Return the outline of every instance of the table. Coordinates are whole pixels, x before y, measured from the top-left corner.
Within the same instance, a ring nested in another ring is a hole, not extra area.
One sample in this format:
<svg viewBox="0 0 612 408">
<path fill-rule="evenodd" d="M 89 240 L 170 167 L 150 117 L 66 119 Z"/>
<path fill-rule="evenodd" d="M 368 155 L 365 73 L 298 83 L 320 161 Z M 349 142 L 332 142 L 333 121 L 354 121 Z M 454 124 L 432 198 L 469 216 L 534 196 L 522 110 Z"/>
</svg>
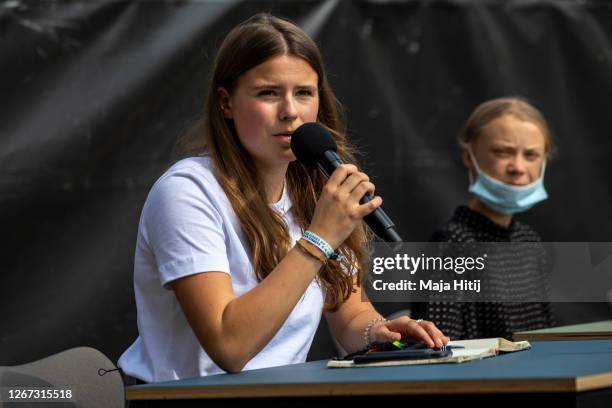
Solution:
<svg viewBox="0 0 612 408">
<path fill-rule="evenodd" d="M 130 407 L 144 406 L 148 407 L 185 405 L 190 406 L 275 406 L 309 407 L 331 403 L 354 406 L 379 406 L 400 402 L 414 404 L 444 403 L 463 406 L 514 406 L 527 403 L 553 403 L 555 407 L 612 406 L 612 340 L 589 340 L 585 341 L 571 341 L 535 342 L 529 350 L 461 364 L 448 364 L 368 368 L 326 369 L 325 360 L 237 373 L 126 387 L 126 398 L 131 401 Z"/>
<path fill-rule="evenodd" d="M 612 320 L 603 321 L 557 327 L 521 332 L 514 333 L 513 338 L 516 341 L 526 340 L 533 341 L 538 341 L 545 340 L 549 341 L 560 340 L 576 340 L 599 339 L 612 339 Z"/>
</svg>

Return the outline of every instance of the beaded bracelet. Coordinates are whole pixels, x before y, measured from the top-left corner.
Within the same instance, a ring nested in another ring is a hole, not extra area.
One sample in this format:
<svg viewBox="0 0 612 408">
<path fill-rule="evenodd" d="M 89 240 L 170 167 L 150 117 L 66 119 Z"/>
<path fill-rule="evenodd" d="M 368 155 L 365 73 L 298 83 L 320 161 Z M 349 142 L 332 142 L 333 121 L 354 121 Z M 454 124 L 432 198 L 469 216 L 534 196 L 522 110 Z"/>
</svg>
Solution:
<svg viewBox="0 0 612 408">
<path fill-rule="evenodd" d="M 368 349 L 371 347 L 373 342 L 370 339 L 370 334 L 371 330 L 376 323 L 383 322 L 388 322 L 389 320 L 385 318 L 381 317 L 379 317 L 374 319 L 370 320 L 364 329 L 364 340 L 366 349 Z"/>
<path fill-rule="evenodd" d="M 316 234 L 308 230 L 303 233 L 303 239 L 312 244 L 322 251 L 326 258 L 337 261 L 341 261 L 344 257 L 343 255 L 336 251 L 322 238 Z"/>
</svg>

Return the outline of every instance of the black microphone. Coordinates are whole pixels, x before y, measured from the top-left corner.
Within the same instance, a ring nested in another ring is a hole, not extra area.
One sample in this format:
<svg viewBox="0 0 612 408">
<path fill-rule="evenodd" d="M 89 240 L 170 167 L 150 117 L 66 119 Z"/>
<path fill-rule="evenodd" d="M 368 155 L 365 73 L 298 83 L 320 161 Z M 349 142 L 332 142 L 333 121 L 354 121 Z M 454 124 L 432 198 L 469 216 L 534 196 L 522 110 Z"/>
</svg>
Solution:
<svg viewBox="0 0 612 408">
<path fill-rule="evenodd" d="M 324 127 L 317 123 L 312 122 L 301 125 L 293 134 L 291 138 L 291 149 L 298 160 L 307 167 L 312 168 L 319 168 L 328 179 L 334 169 L 343 163 L 337 152 L 337 144 L 331 135 Z M 401 238 L 395 230 L 394 224 L 380 206 L 375 211 L 364 217 L 364 221 L 381 240 L 388 242 L 402 242 Z M 360 201 L 361 204 L 371 201 L 372 197 L 366 194 Z"/>
</svg>

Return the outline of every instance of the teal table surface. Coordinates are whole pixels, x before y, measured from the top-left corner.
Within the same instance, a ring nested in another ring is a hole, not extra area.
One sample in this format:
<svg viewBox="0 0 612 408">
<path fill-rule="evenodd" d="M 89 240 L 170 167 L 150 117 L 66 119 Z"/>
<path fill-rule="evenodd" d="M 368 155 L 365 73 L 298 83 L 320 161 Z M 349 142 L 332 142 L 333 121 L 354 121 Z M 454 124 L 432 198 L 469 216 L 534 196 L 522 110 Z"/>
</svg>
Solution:
<svg viewBox="0 0 612 408">
<path fill-rule="evenodd" d="M 153 390 L 160 391 L 164 389 L 211 389 L 244 387 L 254 390 L 259 386 L 263 386 L 281 389 L 286 386 L 315 387 L 323 384 L 327 387 L 344 384 L 351 384 L 358 389 L 360 384 L 409 384 L 413 382 L 424 383 L 474 382 L 480 384 L 493 381 L 502 384 L 512 384 L 518 381 L 535 383 L 558 380 L 566 380 L 570 381 L 583 377 L 593 376 L 600 379 L 598 388 L 612 387 L 612 340 L 591 340 L 587 341 L 569 341 L 535 342 L 529 350 L 506 354 L 491 358 L 458 364 L 446 364 L 384 367 L 327 369 L 325 360 L 292 365 L 245 371 L 237 374 L 224 374 L 127 387 L 128 398 Z"/>
</svg>

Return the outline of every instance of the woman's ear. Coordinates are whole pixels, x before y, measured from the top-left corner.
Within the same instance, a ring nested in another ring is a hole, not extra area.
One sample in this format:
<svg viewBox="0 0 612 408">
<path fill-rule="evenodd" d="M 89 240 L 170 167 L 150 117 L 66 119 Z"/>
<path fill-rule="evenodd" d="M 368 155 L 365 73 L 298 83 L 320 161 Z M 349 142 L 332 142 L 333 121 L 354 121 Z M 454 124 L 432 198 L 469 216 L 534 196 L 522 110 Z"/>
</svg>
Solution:
<svg viewBox="0 0 612 408">
<path fill-rule="evenodd" d="M 226 119 L 233 119 L 233 113 L 232 113 L 230 97 L 229 92 L 225 88 L 221 86 L 217 88 L 218 95 L 218 99 L 220 104 L 219 108 Z"/>
<path fill-rule="evenodd" d="M 462 148 L 462 160 L 467 169 L 471 171 L 474 171 L 474 167 L 472 159 L 467 148 L 465 146 L 463 147 Z"/>
</svg>

